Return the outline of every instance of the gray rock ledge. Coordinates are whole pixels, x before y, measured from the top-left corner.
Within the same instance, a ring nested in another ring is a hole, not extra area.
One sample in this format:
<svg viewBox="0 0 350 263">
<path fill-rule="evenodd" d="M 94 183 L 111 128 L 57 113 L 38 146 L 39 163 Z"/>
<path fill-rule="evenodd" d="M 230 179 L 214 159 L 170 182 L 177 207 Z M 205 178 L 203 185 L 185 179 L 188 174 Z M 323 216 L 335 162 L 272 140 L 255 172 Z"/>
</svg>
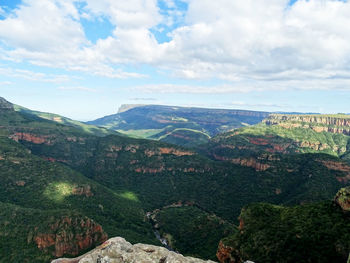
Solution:
<svg viewBox="0 0 350 263">
<path fill-rule="evenodd" d="M 54 260 L 50 263 L 155 263 L 200 263 L 204 262 L 211 263 L 215 263 L 209 260 L 207 261 L 191 257 L 184 257 L 183 255 L 170 251 L 163 247 L 138 243 L 133 245 L 121 237 L 116 237 L 108 240 L 98 247 L 82 256 L 73 259 L 63 258 Z"/>
</svg>

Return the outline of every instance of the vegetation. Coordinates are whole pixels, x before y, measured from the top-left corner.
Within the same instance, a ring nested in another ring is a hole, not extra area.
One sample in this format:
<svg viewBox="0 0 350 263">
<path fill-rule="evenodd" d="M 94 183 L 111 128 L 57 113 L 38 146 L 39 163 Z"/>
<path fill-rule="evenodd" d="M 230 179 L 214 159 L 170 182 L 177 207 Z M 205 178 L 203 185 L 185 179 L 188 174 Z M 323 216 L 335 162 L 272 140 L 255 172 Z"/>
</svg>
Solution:
<svg viewBox="0 0 350 263">
<path fill-rule="evenodd" d="M 227 234 L 236 220 L 242 207 L 256 201 L 290 205 L 330 199 L 340 187 L 348 184 L 346 170 L 326 167 L 325 162 L 343 162 L 335 152 L 319 151 L 302 151 L 291 142 L 295 141 L 291 136 L 301 136 L 302 132 L 283 137 L 278 129 L 261 125 L 239 129 L 237 133 L 220 135 L 201 147 L 201 154 L 187 148 L 152 140 L 130 138 L 113 134 L 104 136 L 87 131 L 77 126 L 44 119 L 29 111 L 15 111 L 5 103 L 3 109 L 0 102 L 0 178 L 2 182 L 0 186 L 0 202 L 9 204 L 8 211 L 14 209 L 12 205 L 24 209 L 35 209 L 45 216 L 49 213 L 67 211 L 91 218 L 102 226 L 109 236 L 124 236 L 128 241 L 158 244 L 152 231 L 151 224 L 145 220 L 145 212 L 155 210 L 179 201 L 191 203 L 202 209 L 186 208 L 165 210 L 159 215 L 164 223 L 162 232 L 171 234 L 181 253 L 213 258 L 217 244 L 213 241 L 219 239 L 219 233 Z M 204 140 L 208 140 L 208 135 L 218 131 L 217 124 L 206 124 L 205 131 L 192 127 L 190 111 L 186 116 L 172 115 L 169 121 L 180 122 L 189 126 L 180 128 L 175 125 L 173 130 L 162 127 L 163 124 L 149 123 L 138 109 L 140 115 L 136 121 L 140 121 L 144 129 L 161 129 L 172 134 L 191 136 L 197 135 Z M 213 154 L 229 158 L 248 157 L 268 165 L 266 169 L 261 170 L 232 163 L 230 159 L 218 161 Z M 343 147 L 347 138 L 342 135 L 336 136 L 325 134 L 323 138 L 329 143 Z M 198 229 L 197 223 L 204 231 L 196 231 L 192 245 L 188 245 L 186 231 Z M 286 151 L 271 153 L 274 144 L 281 146 L 289 143 Z M 0 247 L 13 246 L 15 241 L 10 238 L 5 245 L 6 238 L 1 238 Z M 204 123 L 206 119 L 202 112 L 194 112 L 193 118 Z M 253 136 L 257 139 L 269 139 L 268 143 L 264 145 L 254 143 L 249 139 Z M 213 233 L 210 242 L 203 244 L 205 233 Z M 23 222 L 18 220 L 18 225 L 11 223 L 10 228 L 22 227 Z M 232 125 L 227 123 L 229 118 L 224 114 L 225 129 Z M 147 114 L 150 118 L 154 112 L 151 106 Z M 221 112 L 216 112 L 205 117 L 212 118 Z M 219 217 L 227 223 L 221 225 Z M 172 230 L 168 228 L 167 224 L 175 226 Z M 204 252 L 204 248 L 210 251 L 210 255 Z M 217 147 L 226 144 L 231 147 Z M 164 139 L 172 137 L 164 134 Z M 132 115 L 129 110 L 123 113 Z M 252 122 L 258 117 L 251 117 Z M 40 220 L 32 223 L 41 224 Z"/>
<path fill-rule="evenodd" d="M 284 207 L 267 204 L 253 204 L 243 208 L 240 217 L 242 222 L 240 231 L 233 235 L 223 240 L 224 244 L 233 248 L 232 257 L 238 259 L 240 263 L 246 260 L 251 260 L 255 262 L 277 262 L 281 263 L 298 262 L 346 262 L 350 248 L 350 223 L 349 216 L 343 213 L 339 207 L 335 206 L 331 201 L 319 203 L 292 207 Z"/>
<path fill-rule="evenodd" d="M 176 207 L 163 209 L 155 216 L 160 229 L 160 233 L 164 236 L 171 236 L 171 246 L 176 250 L 180 251 L 184 254 L 202 258 L 216 260 L 215 255 L 218 243 L 222 237 L 231 234 L 236 231 L 236 229 L 233 224 L 219 218 L 213 214 L 208 213 L 195 206 L 188 206 L 184 207 Z"/>
<path fill-rule="evenodd" d="M 71 210 L 43 210 L 39 209 L 25 208 L 7 203 L 0 202 L 0 262 L 28 262 L 47 263 L 53 258 L 52 253 L 52 247 L 45 251 L 38 249 L 34 241 L 35 235 L 39 233 L 52 233 L 51 225 L 61 218 L 68 217 L 68 218 L 81 220 L 85 218 L 83 215 Z"/>
<path fill-rule="evenodd" d="M 58 123 L 61 124 L 74 127 L 86 133 L 91 134 L 98 136 L 105 136 L 111 134 L 119 134 L 115 131 L 104 128 L 91 125 L 90 125 L 64 117 L 56 114 L 36 111 L 31 110 L 18 105 L 13 105 L 15 111 L 28 115 L 35 116 L 46 120 L 50 120 Z"/>
</svg>

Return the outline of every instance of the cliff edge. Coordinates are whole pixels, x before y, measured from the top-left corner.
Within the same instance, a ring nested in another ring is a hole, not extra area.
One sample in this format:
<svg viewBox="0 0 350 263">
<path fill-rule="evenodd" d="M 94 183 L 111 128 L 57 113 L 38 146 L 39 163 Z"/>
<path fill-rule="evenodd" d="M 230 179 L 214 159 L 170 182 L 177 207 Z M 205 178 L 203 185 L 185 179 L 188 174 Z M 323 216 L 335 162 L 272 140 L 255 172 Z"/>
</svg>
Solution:
<svg viewBox="0 0 350 263">
<path fill-rule="evenodd" d="M 144 244 L 135 244 L 133 245 L 121 237 L 116 237 L 108 240 L 102 244 L 102 245 L 80 257 L 71 259 L 63 258 L 54 260 L 50 263 L 93 263 L 97 262 L 104 263 L 135 263 L 140 262 L 179 263 L 191 263 L 214 262 L 209 260 L 207 261 L 190 257 L 184 257 L 183 255 L 170 251 L 163 247 Z"/>
</svg>

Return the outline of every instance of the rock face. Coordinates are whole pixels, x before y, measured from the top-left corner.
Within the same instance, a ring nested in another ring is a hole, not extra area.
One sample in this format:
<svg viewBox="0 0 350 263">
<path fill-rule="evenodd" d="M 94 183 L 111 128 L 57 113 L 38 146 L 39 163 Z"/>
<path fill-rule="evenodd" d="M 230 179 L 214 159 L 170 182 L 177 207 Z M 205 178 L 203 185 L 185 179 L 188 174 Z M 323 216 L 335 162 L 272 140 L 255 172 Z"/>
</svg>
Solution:
<svg viewBox="0 0 350 263">
<path fill-rule="evenodd" d="M 165 248 L 151 245 L 141 244 L 137 244 L 133 245 L 125 240 L 124 238 L 118 237 L 110 239 L 92 251 L 78 258 L 70 259 L 65 258 L 53 260 L 51 263 L 97 263 L 95 262 L 104 263 L 137 263 L 141 262 L 146 263 L 192 263 L 213 262 L 190 257 L 185 257 L 180 254 L 170 251 Z"/>
<path fill-rule="evenodd" d="M 338 133 L 348 135 L 350 135 L 350 116 L 346 115 L 290 115 L 276 114 L 272 114 L 266 119 L 262 121 L 268 125 L 279 125 L 285 128 L 294 128 L 298 127 L 303 128 L 311 128 L 317 132 L 323 132 Z"/>
<path fill-rule="evenodd" d="M 234 249 L 235 248 L 229 247 L 231 246 L 227 246 L 221 241 L 220 241 L 216 255 L 220 263 L 221 262 L 233 263 L 237 262 L 235 258 L 233 257 L 232 253 Z"/>
<path fill-rule="evenodd" d="M 341 188 L 338 192 L 335 197 L 335 203 L 341 207 L 344 212 L 350 212 L 350 187 L 344 187 L 346 188 Z"/>
<path fill-rule="evenodd" d="M 47 252 L 51 252 L 53 256 L 58 257 L 65 255 L 70 255 L 75 256 L 107 240 L 107 234 L 103 230 L 101 226 L 85 216 L 85 218 L 76 218 L 64 217 L 59 220 L 50 226 L 51 232 L 49 233 L 36 233 L 33 238 L 34 241 L 39 249 Z"/>
</svg>

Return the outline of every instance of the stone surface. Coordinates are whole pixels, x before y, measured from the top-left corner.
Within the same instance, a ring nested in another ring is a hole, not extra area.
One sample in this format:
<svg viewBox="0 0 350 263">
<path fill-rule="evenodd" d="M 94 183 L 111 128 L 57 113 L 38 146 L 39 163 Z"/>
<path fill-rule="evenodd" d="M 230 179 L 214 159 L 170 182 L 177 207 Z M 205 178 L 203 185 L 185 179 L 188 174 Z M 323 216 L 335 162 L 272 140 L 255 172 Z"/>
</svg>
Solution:
<svg viewBox="0 0 350 263">
<path fill-rule="evenodd" d="M 77 258 L 71 259 L 64 258 L 53 260 L 52 263 L 126 263 L 154 263 L 152 262 L 161 263 L 191 263 L 214 262 L 209 260 L 207 261 L 190 257 L 184 257 L 183 255 L 170 251 L 163 247 L 144 244 L 135 244 L 133 245 L 121 237 L 116 237 L 108 240 L 102 244 L 102 245 L 82 256 Z"/>
</svg>

